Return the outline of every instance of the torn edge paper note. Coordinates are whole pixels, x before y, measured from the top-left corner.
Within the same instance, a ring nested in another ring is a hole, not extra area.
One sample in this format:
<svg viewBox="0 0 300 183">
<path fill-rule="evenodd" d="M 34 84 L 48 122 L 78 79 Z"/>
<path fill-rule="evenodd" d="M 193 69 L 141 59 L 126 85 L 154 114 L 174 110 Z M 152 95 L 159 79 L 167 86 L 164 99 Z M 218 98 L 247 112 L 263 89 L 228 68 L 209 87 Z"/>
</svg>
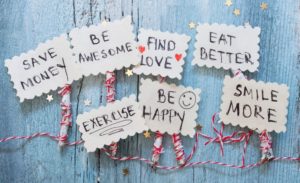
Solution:
<svg viewBox="0 0 300 183">
<path fill-rule="evenodd" d="M 235 126 L 239 125 L 241 127 L 247 127 L 253 130 L 257 130 L 261 131 L 266 130 L 269 132 L 274 131 L 278 133 L 287 131 L 285 125 L 287 121 L 289 89 L 286 84 L 269 83 L 265 83 L 261 81 L 257 82 L 253 80 L 249 80 L 237 78 L 233 78 L 226 76 L 224 80 L 224 84 L 223 91 L 221 109 L 220 116 L 220 120 L 225 124 L 230 124 Z"/>
<path fill-rule="evenodd" d="M 55 37 L 51 40 L 49 40 L 44 43 L 39 44 L 37 48 L 29 51 L 13 58 L 5 60 L 5 65 L 11 78 L 14 87 L 21 102 L 25 99 L 32 99 L 36 96 L 40 96 L 44 93 L 47 93 L 58 88 L 63 86 L 67 83 L 71 83 L 72 79 L 69 74 L 71 68 L 67 67 L 67 63 L 69 63 L 72 59 L 72 55 L 68 39 L 67 34 L 62 34 L 61 36 Z"/>
<path fill-rule="evenodd" d="M 88 152 L 92 152 L 96 150 L 96 148 L 101 148 L 105 145 L 109 145 L 113 142 L 118 142 L 120 139 L 124 139 L 137 133 L 140 133 L 149 128 L 145 125 L 145 121 L 142 117 L 138 102 L 136 102 L 136 96 L 132 94 L 129 98 L 126 97 L 120 100 L 115 101 L 114 103 L 110 103 L 106 106 L 102 106 L 89 112 L 78 115 L 77 119 L 77 123 L 79 126 L 79 130 L 82 134 L 82 138 L 84 142 L 84 145 Z"/>
<path fill-rule="evenodd" d="M 134 68 L 133 72 L 137 74 L 152 75 L 173 78 L 181 79 L 181 74 L 183 70 L 184 59 L 186 56 L 186 52 L 188 48 L 188 42 L 190 41 L 190 37 L 186 35 L 182 34 L 149 30 L 141 28 L 139 32 L 138 39 L 138 50 L 140 57 L 140 61 L 139 65 Z"/>
<path fill-rule="evenodd" d="M 136 45 L 135 36 L 133 32 L 133 27 L 131 24 L 131 17 L 127 16 L 125 18 L 111 22 L 107 22 L 97 25 L 92 25 L 88 27 L 77 28 L 73 29 L 70 33 L 71 43 L 73 47 L 74 58 L 72 64 L 73 68 L 71 76 L 76 80 L 82 76 L 96 75 L 100 73 L 104 74 L 108 71 L 119 70 L 125 67 L 138 64 L 139 60 L 138 54 L 136 49 Z"/>
<path fill-rule="evenodd" d="M 255 27 L 253 28 L 249 25 L 241 26 L 218 24 L 199 24 L 197 27 L 197 32 L 195 45 L 194 58 L 191 65 L 205 66 L 209 67 L 222 68 L 226 70 L 231 69 L 235 70 L 239 69 L 243 71 L 247 71 L 254 72 L 258 70 L 259 62 L 259 44 L 260 40 L 259 36 L 260 32 L 260 27 Z"/>
<path fill-rule="evenodd" d="M 197 116 L 197 112 L 199 108 L 200 95 L 201 89 L 194 89 L 190 87 L 178 86 L 174 84 L 161 83 L 157 81 L 153 81 L 150 79 L 141 79 L 140 91 L 139 100 L 140 106 L 142 113 L 143 118 L 145 118 L 147 126 L 153 131 L 158 131 L 162 133 L 166 132 L 171 135 L 175 133 L 180 133 L 183 135 L 188 135 L 192 138 L 194 136 Z"/>
</svg>

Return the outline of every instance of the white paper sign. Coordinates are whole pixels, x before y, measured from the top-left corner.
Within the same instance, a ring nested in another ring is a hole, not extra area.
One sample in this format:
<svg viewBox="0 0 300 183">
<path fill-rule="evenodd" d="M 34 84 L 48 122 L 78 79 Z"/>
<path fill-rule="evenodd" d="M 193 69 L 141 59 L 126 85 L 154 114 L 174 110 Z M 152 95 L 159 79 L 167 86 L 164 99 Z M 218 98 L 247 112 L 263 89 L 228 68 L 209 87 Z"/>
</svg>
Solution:
<svg viewBox="0 0 300 183">
<path fill-rule="evenodd" d="M 252 28 L 250 25 L 246 26 L 239 26 L 219 24 L 201 24 L 197 27 L 196 44 L 195 42 L 194 60 L 192 61 L 192 65 L 196 64 L 201 67 L 203 66 L 219 68 L 236 70 L 239 69 L 243 71 L 247 70 L 251 72 L 257 71 L 259 64 L 259 46 L 260 38 L 259 40 L 260 28 L 258 27 Z"/>
<path fill-rule="evenodd" d="M 71 44 L 74 46 L 73 51 L 75 53 L 74 64 L 74 69 L 71 75 L 76 80 L 80 78 L 83 75 L 87 76 L 92 74 L 96 75 L 100 73 L 105 74 L 106 71 L 120 70 L 124 67 L 128 67 L 133 64 L 134 65 L 138 64 L 139 60 L 138 54 L 136 48 L 135 36 L 133 33 L 133 27 L 131 24 L 131 19 L 129 16 L 120 20 L 116 20 L 112 22 L 103 23 L 99 25 L 92 25 L 89 27 L 83 27 L 79 29 L 73 29 L 70 33 L 71 40 Z"/>
<path fill-rule="evenodd" d="M 135 100 L 136 96 L 132 95 L 128 98 L 123 98 L 122 100 L 107 104 L 107 106 L 102 106 L 89 112 L 78 115 L 77 119 L 77 123 L 79 126 L 79 130 L 82 134 L 82 138 L 84 141 L 84 145 L 88 152 L 92 152 L 96 150 L 96 148 L 101 148 L 105 145 L 109 145 L 113 142 L 117 142 L 121 139 L 125 139 L 128 136 L 132 136 L 145 130 L 148 130 L 148 128 L 145 124 L 145 120 L 142 118 L 138 103 Z"/>
<path fill-rule="evenodd" d="M 186 35 L 182 34 L 149 30 L 144 29 L 140 29 L 140 33 L 138 36 L 138 49 L 140 56 L 140 64 L 133 69 L 133 72 L 137 74 L 153 75 L 157 76 L 158 75 L 165 77 L 176 78 L 181 79 L 181 73 L 183 70 L 184 59 L 186 55 L 186 51 L 188 48 L 188 44 L 190 37 Z"/>
<path fill-rule="evenodd" d="M 5 65 L 8 69 L 8 73 L 9 73 L 14 86 L 17 92 L 17 96 L 20 98 L 20 102 L 22 102 L 26 99 L 31 99 L 36 96 L 40 96 L 44 93 L 48 93 L 50 90 L 54 90 L 65 85 L 67 83 L 73 81 L 69 74 L 68 76 L 69 68 L 65 65 L 72 60 L 72 55 L 69 42 L 67 40 L 67 34 L 62 34 L 64 35 L 59 36 L 40 44 L 36 49 L 12 58 L 5 61 Z"/>
<path fill-rule="evenodd" d="M 228 76 L 226 76 L 224 82 L 222 101 L 221 107 L 220 120 L 225 124 L 231 124 L 235 126 L 238 125 L 242 127 L 248 127 L 253 130 L 257 130 L 261 131 L 266 130 L 269 132 L 274 131 L 278 133 L 286 131 L 286 127 L 288 108 L 288 100 L 289 94 L 287 85 L 282 84 L 280 85 L 276 83 L 269 83 L 257 82 L 253 80 L 249 80 L 236 78 L 231 78 Z"/>
<path fill-rule="evenodd" d="M 118 70 L 124 67 L 128 67 L 133 64 L 138 64 L 139 60 L 136 44 L 130 17 L 127 17 L 120 20 L 95 26 L 76 28 L 69 33 L 71 43 L 67 35 L 67 33 L 39 45 L 36 49 L 4 61 L 13 83 L 21 102 L 25 99 L 31 99 L 36 96 L 40 96 L 44 93 L 47 93 L 51 90 L 55 90 L 59 87 L 72 83 L 72 81 L 80 79 L 83 75 L 87 76 L 93 74 L 105 73 L 108 71 Z"/>
<path fill-rule="evenodd" d="M 141 79 L 139 101 L 142 112 L 142 116 L 145 118 L 147 126 L 153 131 L 159 131 L 163 133 L 167 132 L 170 134 L 179 133 L 193 137 L 195 133 L 196 120 L 197 116 L 198 104 L 200 100 L 200 89 L 193 89 L 190 87 L 177 86 L 173 84 L 162 83 L 148 79 Z"/>
</svg>

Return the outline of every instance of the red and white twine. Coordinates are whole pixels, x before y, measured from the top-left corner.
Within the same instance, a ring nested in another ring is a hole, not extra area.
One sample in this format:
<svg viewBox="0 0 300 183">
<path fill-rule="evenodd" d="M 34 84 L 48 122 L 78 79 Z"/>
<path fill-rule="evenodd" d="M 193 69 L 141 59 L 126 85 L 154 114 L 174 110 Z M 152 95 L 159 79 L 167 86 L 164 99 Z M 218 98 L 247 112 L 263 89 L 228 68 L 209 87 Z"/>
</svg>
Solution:
<svg viewBox="0 0 300 183">
<path fill-rule="evenodd" d="M 157 130 L 155 137 L 154 143 L 152 151 L 152 161 L 154 165 L 157 165 L 159 162 L 160 153 L 161 155 L 163 152 L 163 147 L 162 142 L 163 138 L 163 134 L 158 131 Z"/>
<path fill-rule="evenodd" d="M 214 132 L 215 132 L 217 136 L 215 137 L 211 137 L 202 133 L 200 133 L 198 134 L 209 140 L 204 144 L 207 145 L 213 142 L 221 144 L 220 145 L 220 150 L 222 157 L 224 154 L 224 144 L 228 144 L 239 143 L 243 141 L 245 141 L 243 152 L 242 161 L 242 165 L 245 158 L 244 158 L 249 140 L 250 136 L 254 133 L 250 130 L 249 132 L 240 131 L 234 132 L 230 135 L 226 136 L 223 135 L 223 131 L 225 126 L 222 122 L 221 125 L 221 129 L 219 130 L 215 127 L 215 123 L 218 113 L 215 113 L 212 117 L 211 124 Z"/>
<path fill-rule="evenodd" d="M 263 132 L 259 134 L 260 146 L 260 147 L 262 154 L 261 161 L 269 161 L 273 159 L 274 157 L 272 147 L 272 139 L 268 132 L 265 129 Z"/>
<path fill-rule="evenodd" d="M 71 85 L 66 84 L 58 93 L 62 97 L 60 105 L 61 107 L 61 112 L 62 118 L 60 122 L 59 145 L 61 147 L 65 145 L 67 141 L 68 137 L 68 130 L 69 128 L 72 124 L 71 104 L 70 99 L 71 89 Z"/>
<path fill-rule="evenodd" d="M 174 146 L 174 150 L 176 155 L 176 158 L 178 165 L 182 165 L 185 164 L 185 155 L 181 139 L 179 134 L 173 134 L 172 137 L 172 141 Z"/>
<path fill-rule="evenodd" d="M 260 161 L 256 163 L 245 165 L 244 163 L 244 159 L 242 159 L 243 163 L 242 165 L 237 165 L 220 162 L 209 160 L 207 161 L 189 162 L 194 154 L 197 148 L 198 141 L 198 137 L 199 135 L 205 138 L 210 139 L 214 139 L 214 138 L 207 135 L 203 134 L 198 131 L 196 134 L 195 139 L 195 143 L 190 154 L 187 158 L 185 164 L 178 166 L 169 166 L 155 165 L 156 168 L 166 170 L 174 170 L 181 169 L 198 165 L 204 165 L 209 164 L 221 166 L 230 168 L 243 169 L 258 167 L 264 164 L 266 162 Z M 61 137 L 57 136 L 54 136 L 49 133 L 36 133 L 29 136 L 14 136 L 1 139 L 0 138 L 0 143 L 3 142 L 11 141 L 12 140 L 25 139 L 29 140 L 36 137 L 48 137 L 52 139 L 53 140 L 59 141 Z M 100 149 L 111 159 L 121 161 L 125 161 L 136 160 L 141 161 L 148 164 L 153 165 L 152 161 L 145 158 L 136 156 L 134 157 L 130 156 L 124 157 L 115 157 L 117 156 L 111 154 L 111 151 L 104 148 Z M 237 139 L 245 139 L 244 149 L 243 152 L 246 153 L 246 144 L 249 144 L 245 142 L 249 140 L 250 134 L 244 138 L 243 133 L 235 133 L 236 135 L 241 134 L 240 137 L 234 137 L 234 135 L 230 141 L 234 142 L 243 141 Z M 275 157 L 271 160 L 276 161 L 293 161 L 300 162 L 300 157 L 297 158 L 293 157 Z M 70 146 L 82 144 L 84 142 L 81 140 L 73 142 L 67 142 L 66 145 Z M 218 143 L 218 139 L 213 141 L 214 142 Z M 228 139 L 228 137 L 224 136 L 223 137 L 223 138 Z M 223 144 L 227 144 L 226 140 Z"/>
<path fill-rule="evenodd" d="M 1 139 L 0 138 L 0 143 L 1 143 L 13 140 L 22 140 L 20 139 L 30 140 L 37 137 L 47 137 L 51 139 L 59 142 L 61 138 L 60 136 L 51 135 L 50 133 L 46 132 L 39 132 L 28 136 L 13 136 Z M 69 143 L 71 142 L 66 142 L 65 145 L 71 146 L 81 144 L 83 143 L 83 140 L 79 140 L 74 142 Z"/>
<path fill-rule="evenodd" d="M 115 94 L 116 96 L 115 88 L 115 84 L 116 80 L 115 73 L 113 72 L 108 71 L 107 73 L 106 71 L 106 79 L 105 83 L 106 89 L 106 99 L 108 103 L 111 103 L 115 101 Z"/>
<path fill-rule="evenodd" d="M 106 79 L 105 83 L 106 89 L 106 99 L 107 103 L 111 103 L 115 101 L 115 94 L 116 96 L 115 87 L 115 83 L 116 79 L 115 74 L 114 72 L 109 71 L 107 72 L 106 73 Z M 115 156 L 117 152 L 117 143 L 113 142 L 110 146 L 109 148 L 111 152 L 112 155 Z"/>
</svg>

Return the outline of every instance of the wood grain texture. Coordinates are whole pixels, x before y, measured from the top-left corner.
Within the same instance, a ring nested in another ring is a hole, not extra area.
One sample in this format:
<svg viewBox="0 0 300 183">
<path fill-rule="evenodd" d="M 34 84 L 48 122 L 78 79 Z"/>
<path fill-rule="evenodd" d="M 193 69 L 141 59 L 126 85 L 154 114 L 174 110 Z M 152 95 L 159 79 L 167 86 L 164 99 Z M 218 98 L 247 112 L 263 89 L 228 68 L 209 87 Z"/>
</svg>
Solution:
<svg viewBox="0 0 300 183">
<path fill-rule="evenodd" d="M 60 98 L 57 92 L 52 92 L 55 100 L 51 104 L 45 100 L 45 96 L 19 104 L 3 61 L 28 50 L 35 48 L 37 44 L 76 27 L 98 23 L 105 19 L 111 20 L 118 19 L 126 15 L 131 15 L 134 23 L 136 34 L 139 27 L 173 31 L 193 36 L 184 68 L 182 81 L 171 80 L 167 81 L 202 88 L 201 103 L 198 120 L 204 127 L 202 132 L 213 135 L 210 125 L 211 114 L 219 110 L 223 77 L 230 72 L 214 69 L 191 67 L 195 30 L 190 30 L 187 25 L 190 21 L 241 25 L 247 22 L 262 28 L 260 47 L 260 64 L 258 73 L 247 75 L 258 80 L 286 83 L 290 86 L 290 100 L 288 120 L 286 133 L 272 134 L 274 139 L 274 151 L 276 156 L 299 156 L 300 146 L 300 87 L 299 18 L 299 0 L 287 0 L 283 1 L 265 0 L 269 5 L 268 10 L 262 11 L 259 7 L 261 0 L 234 0 L 234 5 L 228 8 L 224 6 L 224 0 L 200 0 L 196 1 L 172 0 L 165 1 L 155 0 L 68 0 L 64 1 L 56 0 L 0 0 L 0 7 L 0 88 L 0 110 L 0 138 L 13 135 L 27 135 L 37 132 L 47 131 L 57 135 L 59 131 L 60 110 L 59 105 Z M 247 170 L 230 169 L 211 165 L 199 166 L 178 171 L 168 172 L 159 170 L 155 172 L 148 166 L 140 162 L 114 162 L 98 152 L 94 153 L 87 153 L 82 145 L 66 148 L 60 152 L 56 143 L 48 139 L 39 138 L 29 141 L 14 141 L 0 144 L 0 182 L 131 182 L 227 182 L 300 182 L 299 169 L 300 163 L 274 162 L 258 168 Z M 72 99 L 73 121 L 78 114 L 96 107 L 105 104 L 105 89 L 104 84 L 105 76 L 101 75 L 82 79 L 73 84 Z M 194 160 L 213 160 L 236 164 L 240 163 L 242 145 L 225 145 L 225 156 L 221 157 L 219 153 L 219 146 L 215 144 L 205 146 L 202 138 Z M 119 155 L 138 155 L 150 158 L 153 138 L 145 140 L 141 134 L 119 142 Z M 117 72 L 117 99 L 138 92 L 138 85 L 139 77 L 135 76 L 128 78 L 122 70 Z M 257 134 L 252 137 L 247 153 L 247 163 L 257 162 L 260 158 L 258 138 Z M 164 140 L 165 153 L 161 157 L 161 164 L 173 165 L 176 163 L 171 140 L 167 136 Z M 80 135 L 75 124 L 73 125 L 69 140 L 74 141 L 80 139 Z M 190 152 L 194 140 L 187 138 L 182 138 L 186 152 Z M 91 99 L 93 104 L 89 107 L 84 107 L 83 102 L 86 98 Z M 238 7 L 241 11 L 241 16 L 237 17 L 232 14 L 233 9 Z M 227 126 L 224 133 L 227 134 L 239 128 Z M 129 168 L 129 176 L 122 176 L 122 168 Z"/>
</svg>

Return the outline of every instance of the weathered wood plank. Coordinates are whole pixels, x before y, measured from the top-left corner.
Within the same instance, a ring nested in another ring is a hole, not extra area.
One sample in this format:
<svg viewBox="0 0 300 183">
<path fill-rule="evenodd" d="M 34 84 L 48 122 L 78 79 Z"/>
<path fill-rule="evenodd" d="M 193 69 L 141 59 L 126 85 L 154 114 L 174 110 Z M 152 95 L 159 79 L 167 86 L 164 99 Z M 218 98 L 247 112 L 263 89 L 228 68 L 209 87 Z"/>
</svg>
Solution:
<svg viewBox="0 0 300 183">
<path fill-rule="evenodd" d="M 55 134 L 59 131 L 58 126 L 60 118 L 59 103 L 59 96 L 54 92 L 52 92 L 56 101 L 50 104 L 46 101 L 44 96 L 37 100 L 27 101 L 23 104 L 19 104 L 11 85 L 9 81 L 9 77 L 6 73 L 3 62 L 5 58 L 9 58 L 20 53 L 36 47 L 38 43 L 58 35 L 73 27 L 72 3 L 63 2 L 59 4 L 53 1 L 45 1 L 41 2 L 33 1 L 1 1 L 0 5 L 3 13 L 1 16 L 1 51 L 1 84 L 1 110 L 3 111 L 1 115 L 1 136 L 20 135 L 28 135 L 35 132 L 44 131 L 48 131 Z M 60 153 L 56 144 L 48 139 L 41 138 L 29 142 L 19 141 L 1 145 L 1 151 L 0 155 L 1 163 L 1 182 L 41 182 L 50 181 L 59 182 L 59 180 L 72 180 L 73 170 L 66 174 L 61 172 L 68 172 L 70 163 L 73 159 L 74 149 L 70 149 L 66 152 Z M 49 16 L 42 16 L 47 14 Z M 8 153 L 1 153 L 6 151 Z M 6 164 L 2 163 L 4 160 Z"/>
<path fill-rule="evenodd" d="M 261 0 L 245 1 L 233 1 L 234 5 L 228 8 L 224 6 L 224 1 L 203 0 L 199 1 L 186 1 L 173 0 L 164 2 L 160 1 L 81 0 L 65 1 L 11 1 L 5 0 L 0 2 L 1 11 L 0 16 L 1 49 L 0 56 L 1 61 L 33 48 L 40 42 L 76 27 L 98 23 L 105 19 L 111 20 L 118 19 L 126 15 L 132 15 L 136 33 L 140 27 L 173 31 L 194 36 L 196 30 L 190 30 L 187 26 L 190 21 L 201 22 L 234 24 L 239 25 L 249 22 L 253 25 L 262 27 L 259 72 L 249 76 L 258 80 L 286 83 L 290 86 L 290 100 L 287 130 L 286 134 L 273 134 L 274 140 L 274 151 L 277 156 L 298 156 L 300 144 L 299 133 L 300 108 L 299 93 L 300 63 L 298 59 L 299 23 L 299 0 L 273 1 L 268 1 L 269 7 L 267 11 L 261 11 L 259 7 Z M 48 139 L 40 138 L 29 142 L 17 141 L 0 144 L 0 159 L 1 165 L 0 182 L 155 182 L 281 182 L 286 181 L 299 182 L 299 165 L 295 163 L 275 162 L 259 168 L 248 170 L 237 170 L 209 165 L 190 168 L 181 171 L 169 172 L 158 170 L 154 173 L 149 166 L 139 162 L 115 162 L 109 159 L 102 153 L 99 157 L 99 152 L 87 154 L 82 145 L 66 148 L 60 153 L 56 144 Z M 40 131 L 49 131 L 55 134 L 59 129 L 60 112 L 59 105 L 60 97 L 54 92 L 55 101 L 49 104 L 43 96 L 20 105 L 16 97 L 3 64 L 0 64 L 0 104 L 3 112 L 0 116 L 0 137 L 15 135 L 26 135 Z M 210 125 L 211 115 L 219 110 L 223 76 L 230 72 L 221 70 L 193 67 L 191 66 L 194 38 L 193 36 L 187 58 L 182 81 L 167 80 L 173 82 L 202 89 L 200 110 L 198 120 L 204 127 L 202 132 L 213 135 Z M 72 101 L 73 121 L 77 114 L 105 104 L 105 89 L 104 84 L 105 76 L 95 76 L 85 78 L 73 84 Z M 239 164 L 242 145 L 225 145 L 225 157 L 220 157 L 218 144 L 203 146 L 205 140 L 201 139 L 197 153 L 193 160 L 213 160 Z M 146 139 L 141 135 L 137 135 L 119 142 L 119 155 L 139 155 L 150 158 L 153 139 Z M 135 76 L 128 78 L 124 73 L 124 69 L 117 72 L 117 100 L 133 93 L 137 94 L 139 77 Z M 161 158 L 161 164 L 176 165 L 171 138 L 166 137 L 164 142 L 165 152 Z M 251 140 L 247 153 L 247 163 L 255 162 L 260 159 L 259 144 L 256 134 Z M 80 139 L 80 135 L 75 124 L 71 131 L 71 141 Z M 187 153 L 191 150 L 193 139 L 183 138 L 185 148 Z M 235 7 L 241 9 L 241 16 L 237 17 L 231 14 Z M 92 100 L 92 104 L 89 108 L 83 105 L 83 101 L 88 98 Z M 122 174 L 122 168 L 128 168 L 131 173 L 125 178 Z M 226 134 L 239 128 L 227 126 L 225 130 Z"/>
</svg>

